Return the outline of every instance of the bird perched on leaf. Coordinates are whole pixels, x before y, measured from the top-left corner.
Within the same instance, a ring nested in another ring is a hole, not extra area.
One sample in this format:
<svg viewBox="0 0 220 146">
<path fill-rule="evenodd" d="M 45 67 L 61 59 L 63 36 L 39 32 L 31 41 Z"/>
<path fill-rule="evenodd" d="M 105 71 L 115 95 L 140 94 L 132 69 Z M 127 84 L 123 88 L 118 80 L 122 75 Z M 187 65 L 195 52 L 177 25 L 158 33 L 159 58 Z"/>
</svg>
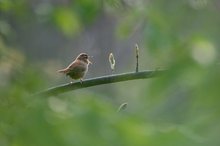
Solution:
<svg viewBox="0 0 220 146">
<path fill-rule="evenodd" d="M 77 80 L 75 79 L 80 79 L 80 80 L 82 84 L 82 80 L 86 73 L 87 73 L 89 64 L 92 64 L 89 59 L 89 57 L 86 53 L 82 53 L 77 56 L 77 57 L 69 66 L 64 69 L 58 70 L 59 73 L 62 73 L 67 74 L 65 75 L 72 77 L 70 78 Z"/>
</svg>

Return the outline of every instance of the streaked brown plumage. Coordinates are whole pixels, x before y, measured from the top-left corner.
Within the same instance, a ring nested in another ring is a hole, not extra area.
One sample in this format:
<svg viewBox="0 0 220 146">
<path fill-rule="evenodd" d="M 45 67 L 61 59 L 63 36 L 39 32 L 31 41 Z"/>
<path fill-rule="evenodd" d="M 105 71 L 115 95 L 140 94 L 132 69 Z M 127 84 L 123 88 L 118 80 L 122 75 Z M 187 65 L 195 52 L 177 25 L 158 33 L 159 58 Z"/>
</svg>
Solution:
<svg viewBox="0 0 220 146">
<path fill-rule="evenodd" d="M 88 70 L 88 65 L 91 64 L 91 63 L 88 58 L 90 57 L 85 53 L 82 53 L 77 56 L 77 57 L 69 66 L 64 69 L 58 70 L 58 72 L 66 74 L 66 75 L 72 77 L 70 78 L 77 80 L 75 79 L 80 79 L 81 83 L 82 82 L 82 78 L 84 77 Z"/>
</svg>

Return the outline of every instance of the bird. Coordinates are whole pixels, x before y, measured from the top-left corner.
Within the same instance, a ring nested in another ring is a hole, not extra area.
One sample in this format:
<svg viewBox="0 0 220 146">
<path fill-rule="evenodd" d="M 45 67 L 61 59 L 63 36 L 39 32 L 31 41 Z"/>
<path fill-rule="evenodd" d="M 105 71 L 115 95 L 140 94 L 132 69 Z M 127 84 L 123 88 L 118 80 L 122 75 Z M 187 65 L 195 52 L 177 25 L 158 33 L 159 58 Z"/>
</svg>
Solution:
<svg viewBox="0 0 220 146">
<path fill-rule="evenodd" d="M 87 73 L 89 64 L 93 64 L 92 63 L 89 59 L 90 56 L 88 54 L 84 53 L 80 53 L 76 58 L 70 65 L 63 69 L 57 71 L 60 73 L 63 73 L 70 77 L 71 78 L 75 80 L 80 79 L 81 84 L 83 80 L 83 78 L 85 75 Z"/>
</svg>

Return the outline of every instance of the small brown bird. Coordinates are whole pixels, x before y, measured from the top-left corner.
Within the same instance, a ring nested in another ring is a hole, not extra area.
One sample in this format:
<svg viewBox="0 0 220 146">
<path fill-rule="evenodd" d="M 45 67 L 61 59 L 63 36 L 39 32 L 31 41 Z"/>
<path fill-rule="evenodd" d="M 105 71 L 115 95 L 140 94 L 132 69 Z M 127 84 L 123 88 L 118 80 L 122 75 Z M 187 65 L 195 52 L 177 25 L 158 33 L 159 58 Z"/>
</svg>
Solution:
<svg viewBox="0 0 220 146">
<path fill-rule="evenodd" d="M 77 80 L 75 79 L 80 79 L 80 80 L 82 84 L 82 79 L 86 73 L 87 73 L 89 64 L 92 64 L 89 59 L 89 57 L 86 53 L 82 53 L 77 56 L 77 57 L 68 67 L 64 69 L 58 70 L 59 73 L 62 73 L 67 74 L 65 75 L 72 77 L 70 78 Z"/>
</svg>

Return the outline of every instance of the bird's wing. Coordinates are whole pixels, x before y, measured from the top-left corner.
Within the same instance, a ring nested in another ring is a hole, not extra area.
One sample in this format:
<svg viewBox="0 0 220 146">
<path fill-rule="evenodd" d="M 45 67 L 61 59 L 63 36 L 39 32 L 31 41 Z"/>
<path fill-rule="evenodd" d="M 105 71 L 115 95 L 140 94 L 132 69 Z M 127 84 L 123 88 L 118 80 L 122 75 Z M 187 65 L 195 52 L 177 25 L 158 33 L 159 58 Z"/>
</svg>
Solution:
<svg viewBox="0 0 220 146">
<path fill-rule="evenodd" d="M 73 62 L 67 67 L 69 69 L 67 70 L 81 71 L 85 71 L 86 69 L 84 64 L 80 62 L 75 61 Z"/>
<path fill-rule="evenodd" d="M 73 61 L 67 68 L 67 69 L 71 69 L 75 67 L 77 65 L 76 62 L 77 61 Z"/>
</svg>

